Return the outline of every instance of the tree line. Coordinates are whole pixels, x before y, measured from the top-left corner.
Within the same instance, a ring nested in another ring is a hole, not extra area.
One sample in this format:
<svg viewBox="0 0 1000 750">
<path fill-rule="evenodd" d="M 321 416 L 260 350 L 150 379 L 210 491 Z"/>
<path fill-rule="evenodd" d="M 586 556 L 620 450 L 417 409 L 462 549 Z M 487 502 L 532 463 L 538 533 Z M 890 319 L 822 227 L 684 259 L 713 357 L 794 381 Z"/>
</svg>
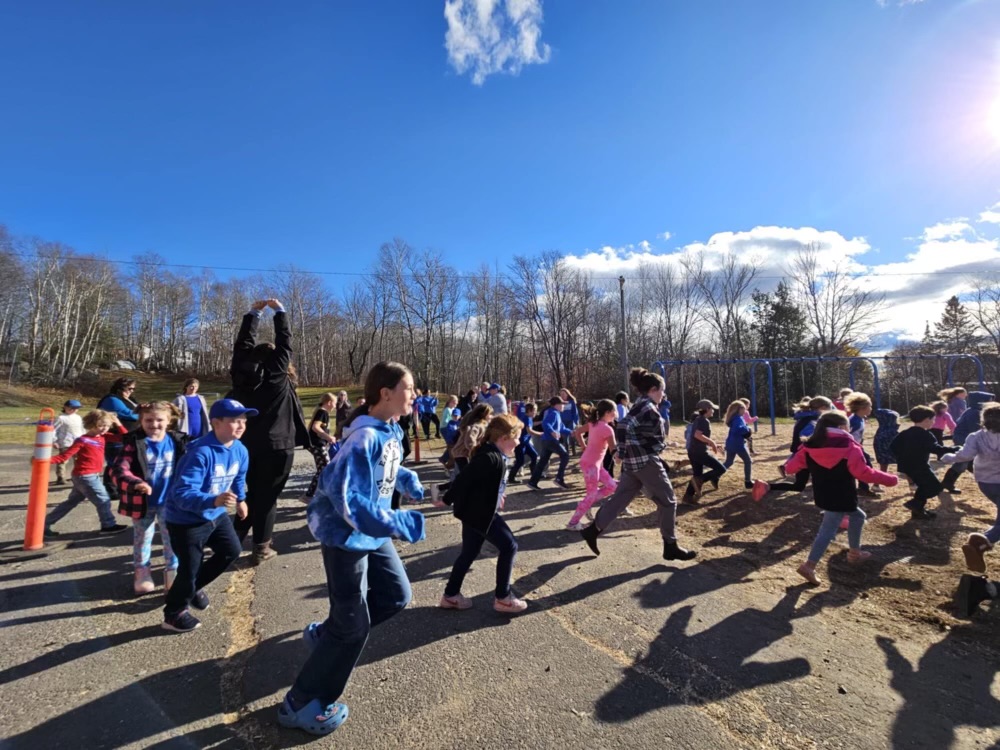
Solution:
<svg viewBox="0 0 1000 750">
<path fill-rule="evenodd" d="M 655 360 L 852 355 L 882 318 L 884 298 L 845 269 L 821 269 L 819 247 L 802 247 L 777 283 L 761 276 L 761 263 L 752 253 L 710 257 L 703 253 L 685 254 L 677 263 L 640 265 L 623 282 L 584 271 L 556 252 L 512 257 L 507 264 L 460 273 L 433 250 L 418 250 L 399 237 L 380 246 L 370 266 L 338 292 L 330 289 L 324 277 L 289 264 L 271 273 L 221 279 L 208 269 L 179 269 L 152 252 L 118 263 L 79 252 L 59 242 L 13 235 L 0 226 L 0 270 L 7 282 L 0 290 L 0 354 L 19 378 L 51 383 L 72 382 L 90 369 L 127 359 L 142 369 L 213 375 L 226 373 L 239 321 L 254 299 L 277 297 L 291 315 L 299 381 L 313 386 L 358 383 L 369 366 L 382 359 L 399 359 L 412 367 L 419 386 L 442 392 L 460 392 L 483 380 L 502 382 L 512 396 L 543 396 L 562 386 L 594 398 L 623 388 L 622 343 L 629 363 L 647 365 Z M 1000 286 L 984 289 L 974 305 L 975 346 L 1000 346 Z M 813 369 L 795 373 L 777 368 L 777 391 L 819 390 L 824 377 Z M 745 369 L 721 367 L 709 375 L 735 393 L 748 387 Z M 667 383 L 672 392 L 707 390 L 692 377 Z"/>
</svg>

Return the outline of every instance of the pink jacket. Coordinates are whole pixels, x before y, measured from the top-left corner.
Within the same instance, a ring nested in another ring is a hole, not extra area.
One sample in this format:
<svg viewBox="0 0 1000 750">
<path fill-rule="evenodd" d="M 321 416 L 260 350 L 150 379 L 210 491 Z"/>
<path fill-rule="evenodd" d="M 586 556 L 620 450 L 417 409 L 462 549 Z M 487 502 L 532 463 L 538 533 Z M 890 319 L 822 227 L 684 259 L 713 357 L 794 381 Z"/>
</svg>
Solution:
<svg viewBox="0 0 1000 750">
<path fill-rule="evenodd" d="M 948 411 L 943 411 L 935 415 L 932 429 L 938 429 L 944 431 L 954 432 L 956 425 L 956 421 Z"/>
</svg>

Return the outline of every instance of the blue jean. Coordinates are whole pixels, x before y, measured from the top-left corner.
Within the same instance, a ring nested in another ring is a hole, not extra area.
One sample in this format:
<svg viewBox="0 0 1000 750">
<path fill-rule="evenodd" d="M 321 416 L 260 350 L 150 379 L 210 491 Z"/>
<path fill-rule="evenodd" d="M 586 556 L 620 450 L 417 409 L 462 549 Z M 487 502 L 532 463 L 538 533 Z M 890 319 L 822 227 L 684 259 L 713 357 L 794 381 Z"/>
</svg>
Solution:
<svg viewBox="0 0 1000 750">
<path fill-rule="evenodd" d="M 445 596 L 454 596 L 460 593 L 465 576 L 482 549 L 483 543 L 487 541 L 498 550 L 495 595 L 496 599 L 506 599 L 510 594 L 510 585 L 515 557 L 518 547 L 512 532 L 507 523 L 496 513 L 485 535 L 467 524 L 463 523 L 462 530 L 462 549 L 454 565 L 445 589 Z"/>
<path fill-rule="evenodd" d="M 116 520 L 110 506 L 110 499 L 102 480 L 102 475 L 98 474 L 72 476 L 72 489 L 67 499 L 55 507 L 46 517 L 45 527 L 49 528 L 64 517 L 79 504 L 85 500 L 89 500 L 96 508 L 100 521 L 101 528 L 110 528 L 116 526 Z"/>
<path fill-rule="evenodd" d="M 241 544 L 229 515 L 223 515 L 216 519 L 193 525 L 167 523 L 172 548 L 178 559 L 177 576 L 166 596 L 164 615 L 168 618 L 178 614 L 188 607 L 194 594 L 216 579 L 240 556 Z M 203 555 L 205 547 L 212 549 L 213 556 L 206 562 Z"/>
<path fill-rule="evenodd" d="M 169 570 L 176 570 L 178 566 L 178 558 L 173 552 L 169 535 L 164 517 L 164 509 L 162 505 L 156 508 L 149 508 L 145 517 L 138 519 L 133 519 L 133 544 L 134 564 L 135 568 L 149 567 L 151 563 L 152 543 L 157 528 L 159 529 L 162 543 L 165 568 Z"/>
<path fill-rule="evenodd" d="M 741 459 L 744 465 L 745 482 L 752 482 L 752 459 L 745 444 L 736 451 L 726 450 L 726 459 L 723 465 L 727 470 L 733 465 L 737 456 Z"/>
<path fill-rule="evenodd" d="M 563 481 L 566 469 L 569 459 L 569 454 L 565 447 L 559 442 L 549 437 L 541 439 L 541 450 L 538 461 L 532 473 L 530 482 L 537 483 L 546 469 L 553 453 L 559 454 L 559 464 L 556 476 L 556 481 Z"/>
<path fill-rule="evenodd" d="M 529 464 L 529 468 L 533 475 L 538 459 L 538 454 L 534 447 L 530 442 L 525 442 L 519 443 L 515 450 L 515 460 L 509 475 L 514 476 L 524 466 L 527 457 Z"/>
<path fill-rule="evenodd" d="M 849 513 L 827 511 L 823 511 L 823 519 L 807 559 L 812 563 L 816 563 L 820 560 L 835 537 L 842 520 L 846 514 L 849 518 L 848 536 L 849 548 L 854 549 L 859 549 L 861 544 L 861 537 L 866 518 L 864 511 L 859 508 Z"/>
<path fill-rule="evenodd" d="M 320 628 L 320 640 L 304 665 L 290 691 L 292 699 L 298 706 L 316 699 L 324 706 L 337 701 L 342 694 L 367 641 L 371 627 L 380 624 L 405 608 L 413 596 L 405 569 L 391 541 L 372 551 L 356 551 L 322 545 L 322 552 L 330 602 L 330 615 Z"/>
<path fill-rule="evenodd" d="M 997 506 L 997 517 L 993 526 L 984 533 L 987 538 L 993 544 L 1000 542 L 1000 484 L 988 483 L 978 483 L 980 489 L 987 498 Z"/>
</svg>

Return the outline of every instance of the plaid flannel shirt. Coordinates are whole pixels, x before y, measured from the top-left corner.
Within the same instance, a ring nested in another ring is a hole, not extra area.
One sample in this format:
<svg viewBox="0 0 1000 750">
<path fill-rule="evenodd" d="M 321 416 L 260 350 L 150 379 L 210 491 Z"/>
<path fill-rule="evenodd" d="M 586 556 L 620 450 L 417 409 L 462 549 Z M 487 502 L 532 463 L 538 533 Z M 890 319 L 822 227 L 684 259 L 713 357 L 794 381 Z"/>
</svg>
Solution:
<svg viewBox="0 0 1000 750">
<path fill-rule="evenodd" d="M 618 455 L 621 459 L 623 471 L 637 472 L 654 458 L 658 458 L 666 445 L 666 434 L 662 418 L 655 404 L 649 398 L 641 397 L 623 419 L 619 420 L 616 427 L 616 434 Z"/>
<path fill-rule="evenodd" d="M 148 511 L 148 496 L 136 491 L 136 487 L 146 479 L 145 435 L 140 429 L 126 435 L 122 442 L 122 448 L 112 466 L 111 475 L 120 492 L 118 514 L 134 519 L 143 519 Z M 168 431 L 166 439 L 174 441 L 174 468 L 184 451 L 187 437 L 177 432 Z"/>
</svg>

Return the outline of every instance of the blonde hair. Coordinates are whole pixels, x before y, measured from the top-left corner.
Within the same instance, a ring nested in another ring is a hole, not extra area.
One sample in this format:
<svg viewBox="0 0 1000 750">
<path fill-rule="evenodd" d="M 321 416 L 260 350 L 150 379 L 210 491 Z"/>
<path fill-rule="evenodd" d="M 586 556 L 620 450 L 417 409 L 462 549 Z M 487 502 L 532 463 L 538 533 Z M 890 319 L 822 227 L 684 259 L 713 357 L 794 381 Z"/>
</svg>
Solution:
<svg viewBox="0 0 1000 750">
<path fill-rule="evenodd" d="M 947 402 L 941 401 L 937 401 L 930 404 L 930 407 L 937 413 L 941 413 L 947 410 L 948 406 Z"/>
<path fill-rule="evenodd" d="M 519 418 L 512 414 L 508 413 L 494 416 L 487 425 L 481 446 L 488 443 L 494 443 L 508 437 L 517 439 L 520 435 L 523 425 Z"/>
<path fill-rule="evenodd" d="M 839 398 L 842 399 L 854 392 L 852 388 L 842 388 L 839 393 Z"/>
<path fill-rule="evenodd" d="M 859 392 L 851 392 L 844 400 L 844 406 L 847 411 L 852 414 L 867 406 L 872 407 L 872 402 L 870 397 L 866 394 Z"/>
<path fill-rule="evenodd" d="M 937 394 L 938 398 L 944 400 L 949 403 L 953 399 L 960 394 L 967 393 L 967 389 L 963 387 L 953 387 L 944 389 Z"/>
<path fill-rule="evenodd" d="M 737 400 L 743 403 L 747 408 L 749 410 L 751 403 L 750 399 L 746 397 L 742 397 L 738 399 Z"/>
<path fill-rule="evenodd" d="M 106 425 L 109 427 L 114 424 L 114 416 L 111 412 L 99 409 L 95 409 L 83 416 L 82 421 L 86 430 L 94 429 L 98 429 L 102 426 Z"/>
<path fill-rule="evenodd" d="M 742 400 L 735 400 L 728 407 L 724 419 L 724 424 L 729 425 L 731 419 L 737 414 L 740 409 L 746 410 L 747 406 Z"/>
<path fill-rule="evenodd" d="M 810 399 L 809 400 L 807 405 L 810 410 L 833 410 L 833 403 L 829 398 L 822 396 L 817 396 Z"/>
<path fill-rule="evenodd" d="M 334 393 L 330 392 L 325 392 L 320 398 L 320 406 L 324 403 L 336 403 L 337 397 Z"/>
</svg>

